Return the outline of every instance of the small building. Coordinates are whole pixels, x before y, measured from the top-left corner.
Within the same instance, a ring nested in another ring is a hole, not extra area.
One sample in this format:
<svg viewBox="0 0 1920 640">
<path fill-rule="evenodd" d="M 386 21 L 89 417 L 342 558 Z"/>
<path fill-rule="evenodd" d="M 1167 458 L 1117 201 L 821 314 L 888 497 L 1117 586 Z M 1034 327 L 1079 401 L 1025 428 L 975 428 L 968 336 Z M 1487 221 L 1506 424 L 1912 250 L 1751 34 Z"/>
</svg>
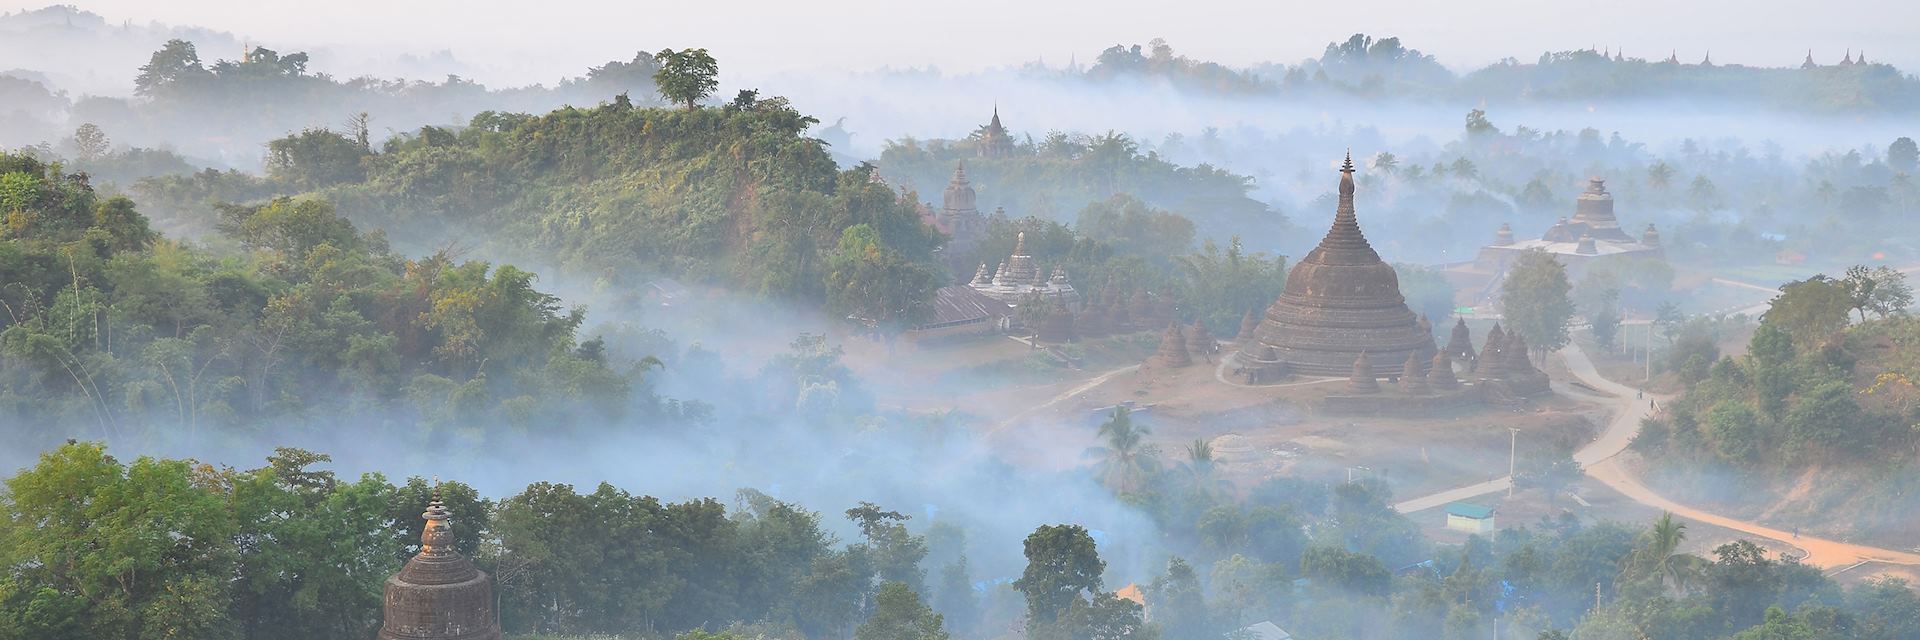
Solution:
<svg viewBox="0 0 1920 640">
<path fill-rule="evenodd" d="M 941 287 L 935 291 L 931 318 L 910 328 L 906 334 L 909 339 L 918 340 L 959 335 L 989 334 L 1005 329 L 1013 311 L 1007 304 L 965 285 Z"/>
<path fill-rule="evenodd" d="M 1290 640 L 1294 637 L 1270 621 L 1262 621 L 1241 629 L 1235 636 L 1252 640 Z"/>
<path fill-rule="evenodd" d="M 1496 532 L 1495 510 L 1491 507 L 1465 502 L 1454 502 L 1446 506 L 1446 529 L 1479 534 Z"/>
</svg>

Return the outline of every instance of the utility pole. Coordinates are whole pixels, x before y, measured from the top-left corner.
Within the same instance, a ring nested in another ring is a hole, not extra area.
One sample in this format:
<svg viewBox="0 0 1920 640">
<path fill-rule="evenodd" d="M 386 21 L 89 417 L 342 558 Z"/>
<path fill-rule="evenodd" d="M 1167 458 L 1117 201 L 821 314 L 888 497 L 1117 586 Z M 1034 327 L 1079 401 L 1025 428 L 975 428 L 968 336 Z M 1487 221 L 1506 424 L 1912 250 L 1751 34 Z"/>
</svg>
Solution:
<svg viewBox="0 0 1920 640">
<path fill-rule="evenodd" d="M 1514 494 L 1516 465 L 1517 457 L 1517 434 L 1520 429 L 1513 427 L 1509 427 L 1510 433 L 1510 447 L 1509 484 L 1507 497 L 1511 498 Z"/>
<path fill-rule="evenodd" d="M 1653 345 L 1653 321 L 1650 319 L 1647 325 L 1646 336 L 1645 340 L 1646 344 L 1645 373 L 1644 379 L 1646 383 L 1650 384 L 1651 376 L 1651 364 Z"/>
</svg>

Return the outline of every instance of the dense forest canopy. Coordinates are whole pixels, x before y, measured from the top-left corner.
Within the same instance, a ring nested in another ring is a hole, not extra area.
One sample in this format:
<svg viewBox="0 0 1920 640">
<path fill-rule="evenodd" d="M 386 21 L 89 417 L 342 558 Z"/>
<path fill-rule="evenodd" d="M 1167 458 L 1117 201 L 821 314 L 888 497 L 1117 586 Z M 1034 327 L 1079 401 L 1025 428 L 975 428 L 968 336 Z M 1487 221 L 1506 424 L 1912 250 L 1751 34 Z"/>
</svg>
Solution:
<svg viewBox="0 0 1920 640">
<path fill-rule="evenodd" d="M 270 638 L 368 637 L 379 625 L 382 578 L 418 549 L 419 507 L 432 493 L 454 513 L 454 548 L 496 576 L 500 622 L 514 634 L 629 634 L 633 637 L 934 639 L 997 637 L 1016 628 L 1035 638 L 1220 638 L 1257 620 L 1280 620 L 1303 638 L 1479 638 L 1498 628 L 1528 637 L 1794 638 L 1894 640 L 1920 633 L 1920 597 L 1897 577 L 1842 588 L 1812 567 L 1771 558 L 1747 541 L 1723 544 L 1706 557 L 1677 552 L 1687 528 L 1667 516 L 1645 529 L 1556 518 L 1439 550 L 1430 561 L 1402 569 L 1419 536 L 1378 484 L 1323 485 L 1276 478 L 1240 500 L 1214 495 L 1202 458 L 1157 476 L 1138 498 L 1168 519 L 1171 555 L 1144 589 L 1157 604 L 1149 620 L 1136 602 L 1120 597 L 1095 533 L 1076 525 L 1041 525 L 1025 538 L 1017 577 L 978 573 L 967 557 L 979 549 L 970 520 L 925 520 L 864 501 L 835 516 L 749 489 L 739 491 L 733 508 L 714 498 L 669 502 L 602 483 L 591 491 L 545 481 L 493 500 L 460 483 L 337 477 L 324 454 L 281 448 L 257 469 L 218 468 L 175 459 L 117 460 L 94 443 L 56 447 L 6 482 L 0 522 L 0 638 L 48 640 L 119 637 Z"/>
<path fill-rule="evenodd" d="M 0 295 L 8 313 L 0 330 L 0 406 L 7 439 L 27 447 L 56 442 L 67 434 L 166 442 L 237 437 L 272 423 L 393 425 L 422 443 L 477 438 L 494 429 L 550 428 L 647 409 L 634 388 L 644 367 L 609 361 L 597 346 L 576 339 L 583 311 L 563 309 L 555 297 L 535 289 L 531 272 L 436 254 L 413 260 L 391 253 L 381 233 L 363 233 L 321 200 L 281 198 L 254 205 L 221 206 L 222 250 L 205 249 L 157 235 L 127 197 L 99 197 L 85 177 L 22 155 L 0 155 L 0 210 L 10 211 L 0 241 L 0 273 L 9 274 Z"/>
</svg>

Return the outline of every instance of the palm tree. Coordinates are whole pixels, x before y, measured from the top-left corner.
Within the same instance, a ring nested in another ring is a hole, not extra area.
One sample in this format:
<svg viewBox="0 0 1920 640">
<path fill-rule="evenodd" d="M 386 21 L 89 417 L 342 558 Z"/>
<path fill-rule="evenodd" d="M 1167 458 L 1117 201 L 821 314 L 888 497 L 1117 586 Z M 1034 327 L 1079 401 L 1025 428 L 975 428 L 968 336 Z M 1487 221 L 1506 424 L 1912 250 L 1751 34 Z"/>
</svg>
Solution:
<svg viewBox="0 0 1920 640">
<path fill-rule="evenodd" d="M 1648 185 L 1657 190 L 1664 190 L 1670 186 L 1674 173 L 1674 169 L 1662 160 L 1648 168 Z"/>
<path fill-rule="evenodd" d="M 1146 478 L 1158 470 L 1158 448 L 1143 441 L 1150 432 L 1148 428 L 1133 424 L 1129 408 L 1119 405 L 1114 410 L 1109 419 L 1100 426 L 1098 433 L 1107 445 L 1089 448 L 1084 455 L 1097 460 L 1094 472 L 1099 479 L 1110 487 L 1123 493 L 1133 491 L 1143 486 Z"/>
<path fill-rule="evenodd" d="M 1222 461 L 1215 458 L 1210 444 L 1203 439 L 1196 439 L 1185 448 L 1188 459 L 1180 463 L 1184 478 L 1193 494 L 1197 497 L 1208 499 L 1231 490 L 1231 484 L 1225 480 L 1216 477 L 1217 465 Z"/>
<path fill-rule="evenodd" d="M 1699 568 L 1695 557 L 1679 554 L 1678 550 L 1686 537 L 1686 524 L 1676 520 L 1671 512 L 1665 512 L 1654 524 L 1653 528 L 1646 533 L 1643 551 L 1647 570 L 1664 586 L 1670 583 L 1676 591 L 1684 593 Z"/>
</svg>

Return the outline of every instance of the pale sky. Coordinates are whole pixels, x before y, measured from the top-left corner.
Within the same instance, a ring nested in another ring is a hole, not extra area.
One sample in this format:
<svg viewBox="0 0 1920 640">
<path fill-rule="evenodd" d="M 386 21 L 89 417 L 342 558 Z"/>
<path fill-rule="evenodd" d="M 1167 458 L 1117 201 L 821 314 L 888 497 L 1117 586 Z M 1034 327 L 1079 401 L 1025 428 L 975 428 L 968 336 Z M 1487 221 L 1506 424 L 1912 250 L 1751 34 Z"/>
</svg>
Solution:
<svg viewBox="0 0 1920 640">
<path fill-rule="evenodd" d="M 1810 47 L 1822 63 L 1836 61 L 1848 47 L 1910 71 L 1920 68 L 1920 3 L 1913 0 L 1800 1 L 1766 0 L 1556 2 L 1538 0 L 1317 2 L 950 0 L 927 2 L 866 0 L 547 2 L 492 0 L 61 0 L 117 20 L 207 26 L 289 51 L 331 43 L 418 54 L 449 48 L 463 62 L 487 69 L 480 80 L 501 83 L 548 82 L 610 59 L 627 59 L 639 48 L 706 46 L 722 62 L 722 71 L 757 76 L 786 71 L 935 66 L 953 73 L 1041 60 L 1056 66 L 1075 56 L 1084 63 L 1108 45 L 1165 38 L 1183 55 L 1237 65 L 1272 60 L 1292 62 L 1318 54 L 1327 42 L 1356 32 L 1398 37 L 1459 71 L 1509 56 L 1531 61 L 1543 51 L 1593 46 L 1623 48 L 1630 57 L 1664 58 L 1673 48 L 1688 62 L 1711 50 L 1715 62 L 1777 66 L 1797 64 Z M 55 0 L 0 0 L 0 11 L 38 8 Z"/>
</svg>

